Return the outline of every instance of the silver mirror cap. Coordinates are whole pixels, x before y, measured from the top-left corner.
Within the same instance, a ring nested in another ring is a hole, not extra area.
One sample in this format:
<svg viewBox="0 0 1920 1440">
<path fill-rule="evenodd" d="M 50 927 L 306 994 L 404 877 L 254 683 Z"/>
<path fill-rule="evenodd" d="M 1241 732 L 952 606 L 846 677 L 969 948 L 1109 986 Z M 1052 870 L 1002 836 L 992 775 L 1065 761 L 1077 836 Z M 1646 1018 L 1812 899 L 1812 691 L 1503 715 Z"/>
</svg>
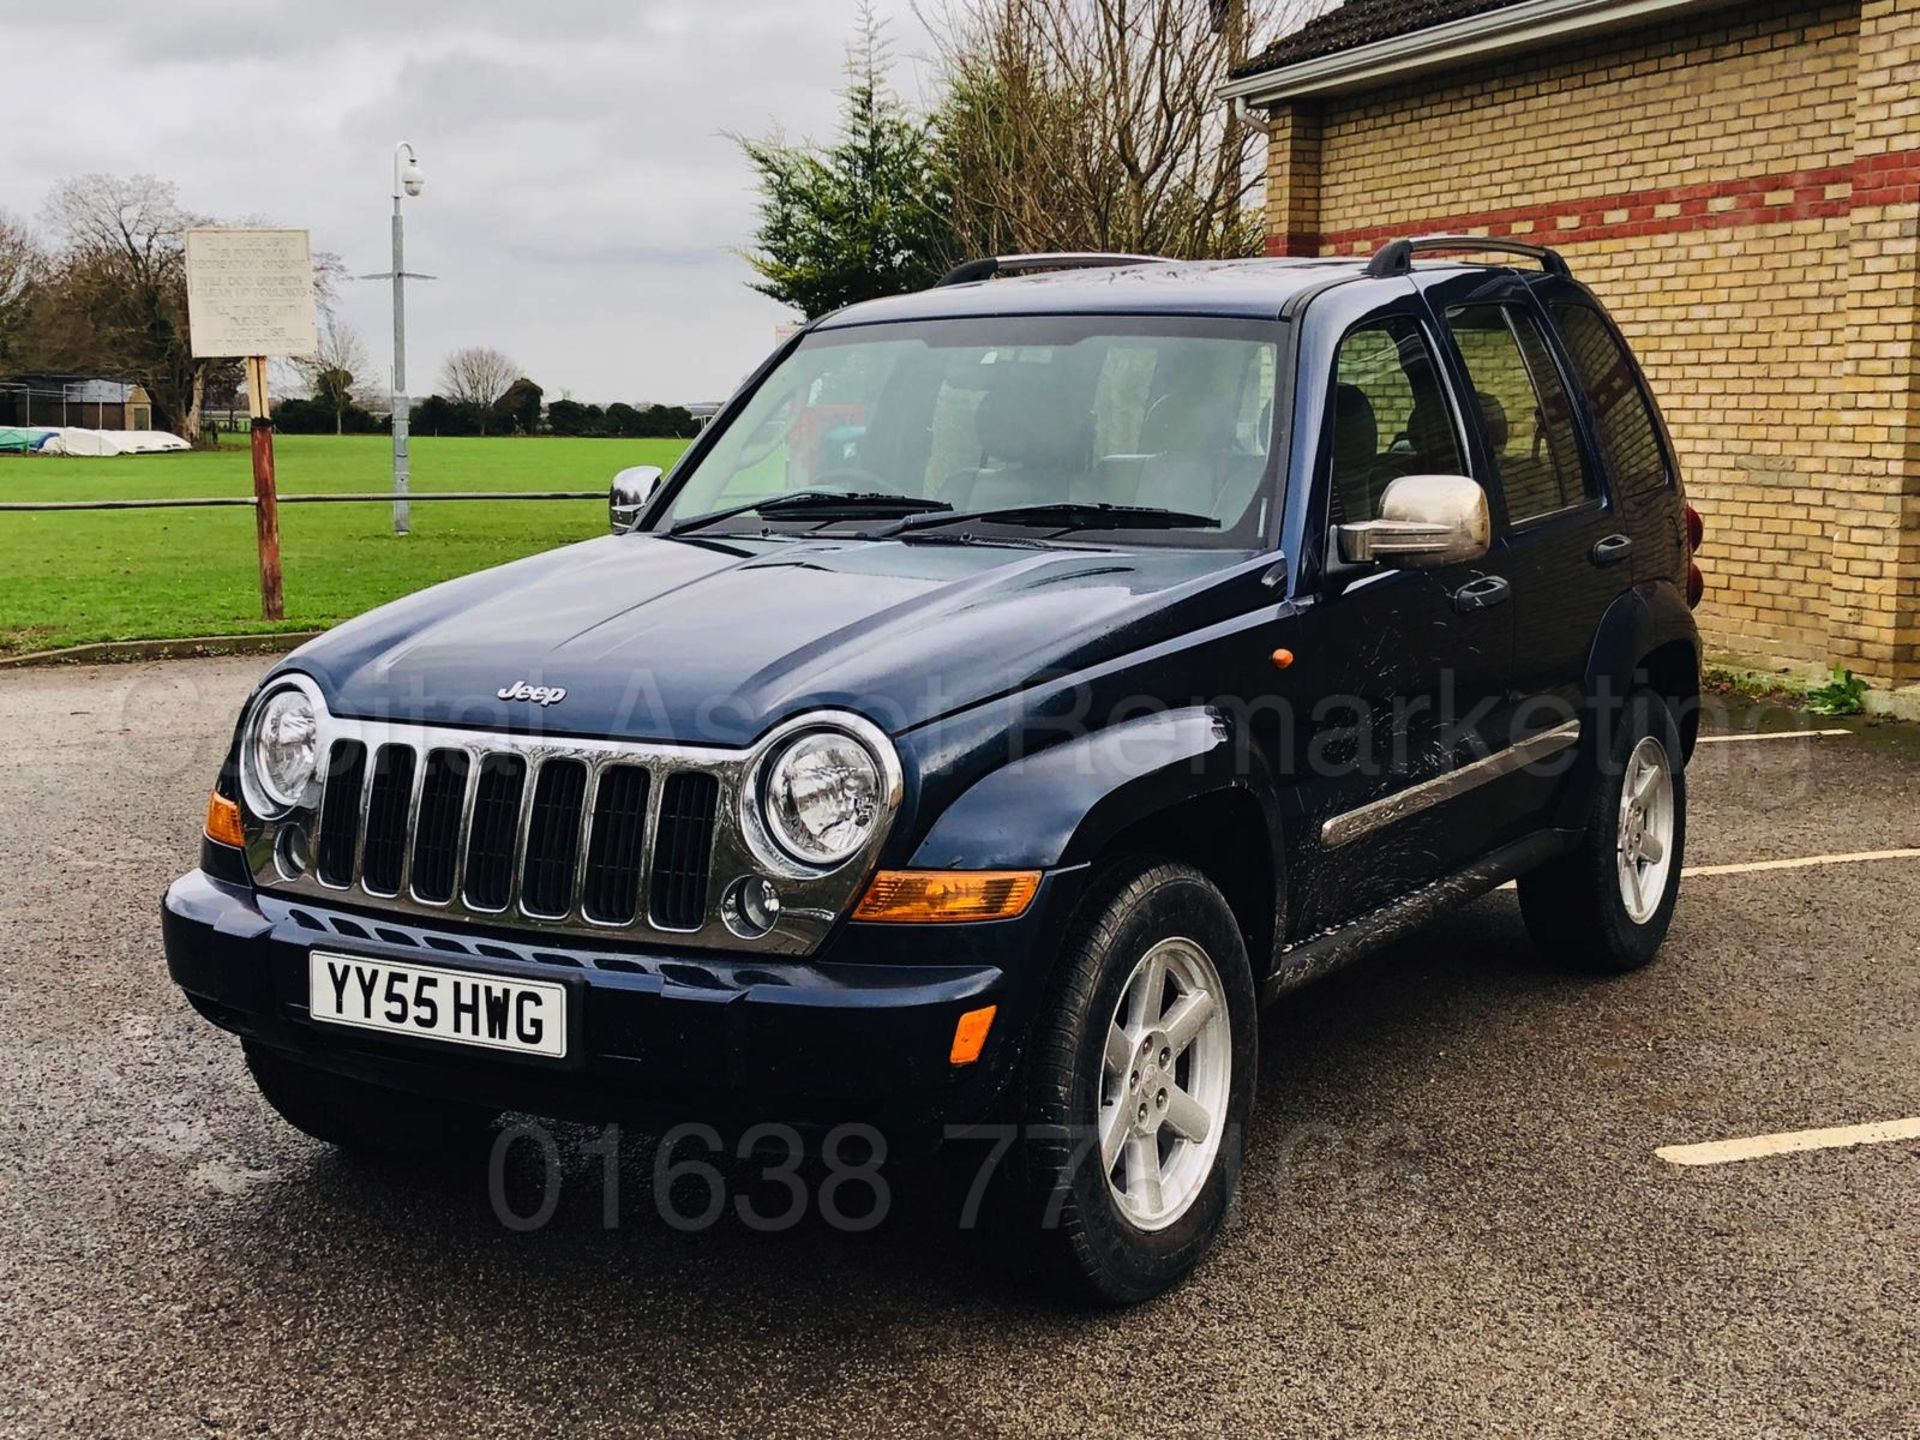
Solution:
<svg viewBox="0 0 1920 1440">
<path fill-rule="evenodd" d="M 664 474 L 661 466 L 643 465 L 623 469 L 614 476 L 609 489 L 609 513 L 611 534 L 622 534 L 631 531 L 637 523 L 642 512 L 658 490 Z"/>
<path fill-rule="evenodd" d="M 1476 560 L 1487 554 L 1492 533 L 1486 493 L 1476 481 L 1463 475 L 1406 475 L 1392 481 L 1381 496 L 1379 519 L 1338 526 L 1340 559 L 1353 564 L 1376 562 L 1407 567 L 1428 568 Z"/>
</svg>

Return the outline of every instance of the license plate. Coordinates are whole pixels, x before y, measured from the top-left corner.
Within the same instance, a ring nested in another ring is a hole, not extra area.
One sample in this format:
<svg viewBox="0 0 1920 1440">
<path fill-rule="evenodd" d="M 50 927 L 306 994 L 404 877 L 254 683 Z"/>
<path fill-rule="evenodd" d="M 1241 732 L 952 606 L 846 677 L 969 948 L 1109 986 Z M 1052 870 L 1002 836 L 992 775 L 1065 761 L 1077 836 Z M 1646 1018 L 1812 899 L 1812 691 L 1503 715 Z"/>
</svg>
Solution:
<svg viewBox="0 0 1920 1440">
<path fill-rule="evenodd" d="M 567 1053 L 565 985 L 384 961 L 315 950 L 310 953 L 310 1014 L 316 1021 L 559 1059 Z"/>
</svg>

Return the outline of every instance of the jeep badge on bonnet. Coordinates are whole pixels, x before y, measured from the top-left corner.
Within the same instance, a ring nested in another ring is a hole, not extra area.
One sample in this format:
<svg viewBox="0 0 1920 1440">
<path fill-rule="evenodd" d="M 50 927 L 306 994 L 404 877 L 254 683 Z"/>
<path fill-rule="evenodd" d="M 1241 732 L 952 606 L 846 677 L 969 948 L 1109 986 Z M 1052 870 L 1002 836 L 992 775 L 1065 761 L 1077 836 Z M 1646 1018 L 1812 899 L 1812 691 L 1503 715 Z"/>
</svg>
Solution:
<svg viewBox="0 0 1920 1440">
<path fill-rule="evenodd" d="M 564 687 L 530 686 L 523 678 L 496 692 L 499 699 L 510 701 L 527 701 L 544 707 L 560 703 L 568 693 Z"/>
</svg>

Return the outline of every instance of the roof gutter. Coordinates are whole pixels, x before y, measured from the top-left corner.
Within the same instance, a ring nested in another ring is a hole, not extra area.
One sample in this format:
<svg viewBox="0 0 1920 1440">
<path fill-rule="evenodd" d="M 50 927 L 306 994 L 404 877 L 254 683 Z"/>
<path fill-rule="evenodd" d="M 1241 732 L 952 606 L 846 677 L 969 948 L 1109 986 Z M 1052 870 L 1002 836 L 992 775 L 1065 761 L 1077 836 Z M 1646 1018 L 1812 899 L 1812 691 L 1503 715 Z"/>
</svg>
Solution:
<svg viewBox="0 0 1920 1440">
<path fill-rule="evenodd" d="M 1729 5 L 1734 0 L 1525 0 L 1518 4 L 1230 80 L 1219 92 L 1243 116 L 1248 109 L 1304 97 L 1373 87 L 1412 75 L 1600 31 L 1656 21 L 1675 14 Z"/>
</svg>

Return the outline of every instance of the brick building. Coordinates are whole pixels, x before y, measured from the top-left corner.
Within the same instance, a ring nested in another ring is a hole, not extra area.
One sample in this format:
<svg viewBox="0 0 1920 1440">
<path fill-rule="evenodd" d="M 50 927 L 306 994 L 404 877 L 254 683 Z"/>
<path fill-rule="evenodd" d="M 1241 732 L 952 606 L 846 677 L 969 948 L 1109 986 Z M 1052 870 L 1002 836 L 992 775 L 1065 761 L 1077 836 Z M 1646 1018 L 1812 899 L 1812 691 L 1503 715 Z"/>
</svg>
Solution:
<svg viewBox="0 0 1920 1440">
<path fill-rule="evenodd" d="M 1610 306 L 1642 357 L 1677 442 L 1690 497 L 1707 518 L 1709 593 L 1699 618 L 1715 651 L 1774 663 L 1842 663 L 1886 686 L 1920 682 L 1920 46 L 1920 0 L 1859 0 L 1829 5 L 1722 0 L 1350 0 L 1241 67 L 1227 93 L 1248 114 L 1269 117 L 1268 250 L 1279 255 L 1367 252 L 1391 236 L 1444 230 L 1521 237 L 1558 247 Z"/>
</svg>

